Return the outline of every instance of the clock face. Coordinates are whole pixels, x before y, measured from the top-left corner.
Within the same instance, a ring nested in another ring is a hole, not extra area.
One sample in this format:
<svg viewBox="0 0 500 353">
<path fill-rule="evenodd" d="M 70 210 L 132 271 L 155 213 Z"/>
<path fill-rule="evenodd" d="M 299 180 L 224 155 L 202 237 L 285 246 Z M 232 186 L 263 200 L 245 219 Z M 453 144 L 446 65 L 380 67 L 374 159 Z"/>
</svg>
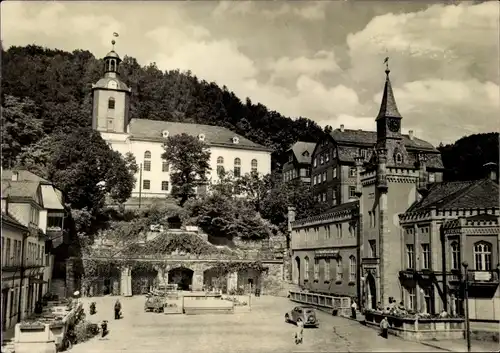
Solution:
<svg viewBox="0 0 500 353">
<path fill-rule="evenodd" d="M 395 119 L 392 119 L 388 121 L 388 127 L 391 132 L 398 132 L 400 127 L 400 121 Z"/>
</svg>

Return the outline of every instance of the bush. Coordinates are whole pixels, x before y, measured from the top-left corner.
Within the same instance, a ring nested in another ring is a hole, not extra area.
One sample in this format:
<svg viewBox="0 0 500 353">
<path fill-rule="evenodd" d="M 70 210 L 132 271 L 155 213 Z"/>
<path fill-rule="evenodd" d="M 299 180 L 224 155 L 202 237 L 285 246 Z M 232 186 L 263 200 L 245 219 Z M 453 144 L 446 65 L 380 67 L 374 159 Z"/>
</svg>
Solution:
<svg viewBox="0 0 500 353">
<path fill-rule="evenodd" d="M 79 343 L 84 342 L 90 339 L 95 336 L 99 333 L 99 328 L 97 324 L 88 322 L 89 321 L 80 321 L 74 328 L 75 340 L 74 344 L 75 343 Z"/>
</svg>

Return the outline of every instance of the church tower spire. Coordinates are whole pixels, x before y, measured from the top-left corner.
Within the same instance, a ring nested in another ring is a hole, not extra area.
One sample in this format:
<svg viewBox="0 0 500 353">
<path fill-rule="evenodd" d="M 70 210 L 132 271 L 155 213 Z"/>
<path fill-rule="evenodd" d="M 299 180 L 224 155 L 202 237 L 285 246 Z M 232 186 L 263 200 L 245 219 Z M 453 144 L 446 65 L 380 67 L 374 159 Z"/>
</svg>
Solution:
<svg viewBox="0 0 500 353">
<path fill-rule="evenodd" d="M 388 139 L 401 139 L 401 123 L 402 117 L 397 107 L 389 75 L 390 73 L 388 62 L 389 58 L 387 57 L 384 62 L 386 65 L 386 78 L 379 112 L 376 118 L 377 126 L 377 140 L 379 143 L 385 141 Z"/>
</svg>

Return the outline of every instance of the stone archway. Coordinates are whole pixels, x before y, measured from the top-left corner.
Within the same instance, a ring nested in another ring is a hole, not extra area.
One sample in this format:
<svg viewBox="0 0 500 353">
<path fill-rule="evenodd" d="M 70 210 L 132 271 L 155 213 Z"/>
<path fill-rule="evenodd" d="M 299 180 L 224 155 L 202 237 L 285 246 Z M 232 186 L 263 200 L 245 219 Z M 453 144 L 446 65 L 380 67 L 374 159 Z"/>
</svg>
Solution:
<svg viewBox="0 0 500 353">
<path fill-rule="evenodd" d="M 301 281 L 301 276 L 300 269 L 301 269 L 300 265 L 301 265 L 299 256 L 296 256 L 294 260 L 294 268 L 293 275 L 294 283 L 298 285 L 300 285 Z"/>
<path fill-rule="evenodd" d="M 184 267 L 176 267 L 168 271 L 168 284 L 177 284 L 179 290 L 191 290 L 193 283 L 194 271 L 188 268 Z"/>
<path fill-rule="evenodd" d="M 367 303 L 369 309 L 376 309 L 377 307 L 377 300 L 376 283 L 375 279 L 372 273 L 369 273 L 366 278 Z"/>
<path fill-rule="evenodd" d="M 132 295 L 136 295 L 145 294 L 149 292 L 154 285 L 157 280 L 158 275 L 158 271 L 153 268 L 142 268 L 138 267 L 131 270 L 131 285 Z"/>
</svg>

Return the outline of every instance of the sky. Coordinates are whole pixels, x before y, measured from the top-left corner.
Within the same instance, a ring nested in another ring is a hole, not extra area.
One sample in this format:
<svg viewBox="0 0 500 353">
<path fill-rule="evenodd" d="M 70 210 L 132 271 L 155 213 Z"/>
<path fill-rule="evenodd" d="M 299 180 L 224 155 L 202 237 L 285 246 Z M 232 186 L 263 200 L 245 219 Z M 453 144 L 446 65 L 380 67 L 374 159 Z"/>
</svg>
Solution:
<svg viewBox="0 0 500 353">
<path fill-rule="evenodd" d="M 77 49 L 89 50 L 97 57 L 102 57 L 110 50 L 113 31 L 119 34 L 115 49 L 122 56 L 133 56 L 144 66 L 154 61 L 161 70 L 189 70 L 199 78 L 226 86 L 244 101 L 246 97 L 292 118 L 302 116 L 335 128 L 375 130 L 375 118 L 378 112 L 385 77 L 383 59 L 389 57 L 390 75 L 398 108 L 403 117 L 403 131 L 413 130 L 415 135 L 436 144 L 440 142 L 450 143 L 465 135 L 499 130 L 500 123 L 499 56 L 499 3 L 495 1 L 482 2 L 376 1 L 339 0 L 335 1 L 269 1 L 119 1 L 25 1 L 4 1 L 1 5 L 1 36 L 4 48 L 32 44 L 71 51 Z"/>
</svg>

